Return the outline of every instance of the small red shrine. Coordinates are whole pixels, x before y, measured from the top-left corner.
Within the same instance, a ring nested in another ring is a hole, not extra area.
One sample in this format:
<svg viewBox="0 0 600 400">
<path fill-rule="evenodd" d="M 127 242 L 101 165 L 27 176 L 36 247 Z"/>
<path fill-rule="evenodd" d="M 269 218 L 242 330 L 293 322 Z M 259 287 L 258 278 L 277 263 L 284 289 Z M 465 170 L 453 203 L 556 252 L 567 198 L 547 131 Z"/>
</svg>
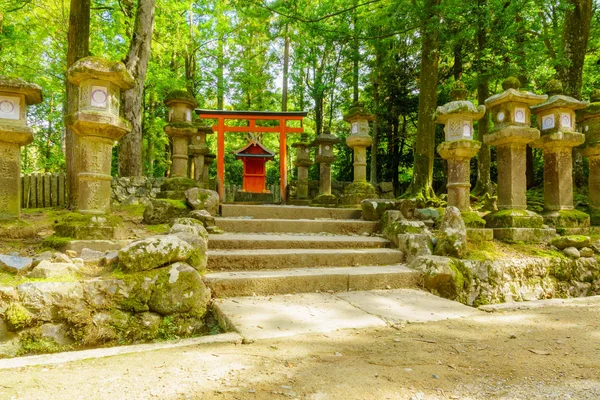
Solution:
<svg viewBox="0 0 600 400">
<path fill-rule="evenodd" d="M 274 157 L 275 153 L 267 148 L 254 137 L 246 146 L 234 152 L 236 158 L 243 161 L 243 192 L 256 193 L 271 193 L 266 188 L 266 171 L 265 164 Z"/>
</svg>

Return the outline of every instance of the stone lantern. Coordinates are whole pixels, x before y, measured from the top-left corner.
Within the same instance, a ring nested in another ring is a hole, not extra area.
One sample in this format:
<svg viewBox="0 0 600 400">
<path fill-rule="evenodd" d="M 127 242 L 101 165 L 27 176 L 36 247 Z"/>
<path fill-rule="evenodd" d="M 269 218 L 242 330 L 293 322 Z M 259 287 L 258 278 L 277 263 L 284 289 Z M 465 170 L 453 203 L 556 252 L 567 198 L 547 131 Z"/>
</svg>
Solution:
<svg viewBox="0 0 600 400">
<path fill-rule="evenodd" d="M 204 187 L 204 175 L 205 157 L 210 151 L 206 142 L 206 135 L 214 133 L 213 132 L 212 128 L 207 126 L 202 126 L 196 123 L 197 130 L 196 134 L 191 136 L 191 141 L 189 147 L 189 152 L 192 157 L 194 169 L 194 180 L 202 187 Z"/>
<path fill-rule="evenodd" d="M 358 205 L 362 200 L 377 197 L 376 190 L 366 179 L 366 149 L 371 146 L 373 140 L 369 134 L 369 121 L 373 121 L 374 116 L 365 109 L 362 103 L 356 102 L 344 117 L 345 121 L 351 124 L 350 134 L 346 141 L 347 145 L 353 150 L 354 158 L 354 178 L 353 183 L 347 186 L 341 199 L 341 203 L 345 205 Z"/>
<path fill-rule="evenodd" d="M 455 86 L 451 93 L 451 102 L 437 108 L 434 118 L 436 122 L 444 125 L 445 141 L 440 144 L 437 149 L 442 158 L 448 161 L 448 181 L 447 185 L 448 195 L 448 206 L 455 206 L 463 213 L 471 212 L 470 201 L 470 161 L 478 152 L 481 146 L 480 142 L 473 140 L 473 122 L 482 118 L 485 113 L 485 106 L 481 105 L 477 108 L 471 102 L 466 100 L 467 90 L 462 82 L 456 82 Z"/>
<path fill-rule="evenodd" d="M 37 85 L 27 83 L 21 79 L 0 77 L 0 220 L 9 219 L 16 219 L 20 217 L 21 200 L 20 177 L 20 147 L 29 144 L 33 141 L 32 129 L 27 125 L 27 105 L 37 104 L 42 101 L 41 88 Z"/>
<path fill-rule="evenodd" d="M 209 173 L 210 165 L 214 163 L 216 156 L 215 154 L 209 154 L 211 153 L 204 155 L 204 169 L 203 174 L 204 176 L 203 181 L 205 186 L 204 187 L 209 189 L 214 190 L 214 186 L 213 188 L 208 187 L 212 185 L 210 185 Z"/>
<path fill-rule="evenodd" d="M 192 113 L 197 104 L 193 96 L 184 90 L 176 90 L 169 93 L 164 102 L 169 108 L 169 113 L 168 124 L 164 127 L 165 132 L 172 140 L 173 149 L 172 156 L 172 163 L 170 171 L 170 177 L 188 177 L 188 147 L 190 143 L 190 139 L 197 134 L 198 129 L 192 122 Z"/>
<path fill-rule="evenodd" d="M 306 134 L 303 134 L 300 142 L 291 145 L 296 149 L 296 158 L 295 165 L 298 169 L 298 174 L 296 194 L 296 200 L 306 200 L 309 196 L 309 179 L 308 175 L 310 166 L 313 164 L 310 155 L 310 149 L 311 145 Z"/>
<path fill-rule="evenodd" d="M 334 149 L 334 145 L 340 142 L 340 139 L 334 135 L 326 128 L 324 132 L 317 136 L 312 145 L 317 148 L 317 154 L 314 161 L 320 165 L 319 195 L 310 203 L 314 205 L 333 206 L 337 205 L 337 197 L 331 193 L 331 164 L 335 160 Z"/>
<path fill-rule="evenodd" d="M 79 137 L 79 170 L 77 174 L 78 199 L 77 210 L 83 214 L 106 214 L 110 209 L 112 149 L 116 141 L 131 130 L 131 124 L 120 116 L 121 92 L 132 87 L 134 80 L 122 62 L 114 62 L 95 57 L 89 57 L 78 60 L 68 71 L 68 78 L 71 83 L 79 87 L 79 99 L 78 110 L 66 117 L 66 123 Z"/>
<path fill-rule="evenodd" d="M 541 137 L 533 143 L 533 147 L 542 148 L 544 159 L 544 221 L 549 225 L 560 228 L 562 232 L 573 233 L 579 233 L 586 230 L 590 223 L 589 215 L 575 210 L 573 204 L 572 157 L 572 148 L 582 145 L 585 141 L 585 135 L 576 131 L 575 110 L 587 108 L 587 103 L 583 102 L 562 94 L 562 84 L 555 79 L 547 83 L 547 89 L 549 97 L 545 102 L 532 107 L 532 112 L 537 116 L 538 126 L 541 132 Z"/>
<path fill-rule="evenodd" d="M 600 225 L 600 90 L 594 90 L 590 97 L 591 104 L 586 108 L 582 110 L 578 113 L 578 124 L 585 137 L 585 143 L 580 153 L 589 159 L 589 174 L 588 179 L 589 185 L 591 225 Z"/>
<path fill-rule="evenodd" d="M 493 228 L 495 238 L 504 240 L 533 242 L 544 241 L 555 235 L 555 231 L 543 229 L 543 218 L 534 212 L 527 210 L 526 186 L 526 153 L 527 145 L 540 137 L 539 129 L 531 127 L 530 120 L 531 113 L 530 107 L 545 101 L 547 96 L 519 90 L 521 84 L 517 78 L 509 77 L 503 82 L 502 86 L 505 91 L 486 99 L 485 104 L 491 112 L 494 125 L 494 130 L 483 138 L 485 143 L 496 147 L 498 163 L 497 201 L 498 211 L 490 213 L 485 217 L 488 227 Z"/>
</svg>

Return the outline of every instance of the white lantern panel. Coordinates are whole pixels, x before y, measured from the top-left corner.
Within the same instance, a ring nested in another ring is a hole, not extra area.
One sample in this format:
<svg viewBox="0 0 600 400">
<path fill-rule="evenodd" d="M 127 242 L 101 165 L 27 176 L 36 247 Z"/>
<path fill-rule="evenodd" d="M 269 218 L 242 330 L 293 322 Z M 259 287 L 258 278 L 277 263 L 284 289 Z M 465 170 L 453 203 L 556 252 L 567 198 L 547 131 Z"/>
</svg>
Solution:
<svg viewBox="0 0 600 400">
<path fill-rule="evenodd" d="M 446 130 L 447 136 L 447 140 L 451 140 L 454 139 L 454 140 L 462 138 L 463 135 L 462 124 L 460 120 L 459 120 L 454 119 L 449 121 L 446 127 L 447 131 Z"/>
<path fill-rule="evenodd" d="M 18 97 L 8 96 L 0 96 L 0 119 L 20 120 L 20 100 Z"/>
<path fill-rule="evenodd" d="M 555 118 L 554 114 L 550 114 L 542 117 L 542 130 L 546 130 L 551 129 L 555 127 Z"/>
<path fill-rule="evenodd" d="M 585 132 L 588 132 L 589 131 L 589 127 L 587 124 L 585 127 Z"/>
<path fill-rule="evenodd" d="M 329 151 L 330 150 L 330 146 L 326 145 L 325 148 L 326 151 Z"/>
<path fill-rule="evenodd" d="M 91 107 L 106 108 L 108 104 L 108 88 L 101 86 L 92 86 L 91 97 Z"/>
<path fill-rule="evenodd" d="M 353 122 L 352 124 L 352 128 L 351 133 L 353 134 L 357 134 L 359 130 L 359 126 L 358 122 Z"/>
<path fill-rule="evenodd" d="M 191 122 L 192 118 L 191 111 L 190 109 L 186 109 L 186 120 L 187 122 Z"/>
<path fill-rule="evenodd" d="M 568 113 L 561 113 L 560 121 L 561 127 L 566 127 L 571 128 L 571 115 Z"/>
<path fill-rule="evenodd" d="M 521 123 L 526 123 L 526 112 L 525 108 L 515 108 L 514 115 L 514 122 Z"/>
<path fill-rule="evenodd" d="M 463 128 L 462 126 L 463 137 L 468 138 L 470 138 L 472 133 L 471 125 L 469 121 L 463 121 Z"/>
<path fill-rule="evenodd" d="M 504 121 L 505 117 L 505 113 L 503 111 L 499 111 L 501 112 L 498 112 L 497 116 L 497 120 L 500 122 Z"/>
<path fill-rule="evenodd" d="M 309 153 L 311 151 L 307 148 L 305 148 L 305 153 Z"/>
<path fill-rule="evenodd" d="M 172 121 L 173 113 L 174 112 L 172 108 L 171 108 L 169 112 L 169 122 L 171 122 Z"/>
</svg>

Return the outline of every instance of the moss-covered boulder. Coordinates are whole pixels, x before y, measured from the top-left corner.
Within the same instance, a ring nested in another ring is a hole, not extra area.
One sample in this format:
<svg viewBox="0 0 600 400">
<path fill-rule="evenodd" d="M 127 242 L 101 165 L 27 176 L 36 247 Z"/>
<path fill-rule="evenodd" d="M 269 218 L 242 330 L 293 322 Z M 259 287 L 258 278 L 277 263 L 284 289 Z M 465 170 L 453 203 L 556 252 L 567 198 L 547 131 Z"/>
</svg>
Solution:
<svg viewBox="0 0 600 400">
<path fill-rule="evenodd" d="M 174 220 L 171 228 L 169 232 L 172 234 L 180 232 L 188 232 L 200 236 L 206 240 L 208 240 L 208 233 L 206 229 L 203 224 L 199 220 L 191 218 L 179 218 Z"/>
<path fill-rule="evenodd" d="M 187 203 L 192 209 L 197 210 L 205 210 L 209 212 L 212 216 L 218 215 L 219 209 L 219 196 L 217 192 L 208 189 L 196 188 L 192 188 L 185 191 L 185 196 Z"/>
<path fill-rule="evenodd" d="M 185 177 L 173 177 L 164 180 L 160 187 L 161 192 L 170 191 L 177 191 L 184 192 L 189 189 L 198 186 L 198 183 L 192 179 Z"/>
<path fill-rule="evenodd" d="M 362 215 L 364 220 L 371 221 L 379 221 L 382 217 L 385 212 L 389 210 L 394 210 L 396 206 L 396 202 L 394 200 L 382 199 L 366 199 L 361 201 Z"/>
<path fill-rule="evenodd" d="M 11 303 L 8 307 L 4 314 L 4 318 L 9 331 L 15 332 L 21 329 L 31 326 L 34 321 L 34 315 L 22 305 L 19 303 Z"/>
<path fill-rule="evenodd" d="M 565 249 L 569 247 L 573 247 L 579 249 L 586 247 L 590 247 L 592 245 L 590 236 L 576 235 L 569 236 L 558 236 L 552 239 L 548 244 L 561 250 Z"/>
<path fill-rule="evenodd" d="M 429 232 L 424 223 L 420 221 L 409 221 L 405 219 L 400 219 L 386 225 L 384 229 L 383 234 L 385 238 L 391 241 L 397 246 L 398 244 L 398 235 L 403 234 L 418 234 L 429 233 Z"/>
<path fill-rule="evenodd" d="M 194 210 L 192 211 L 191 211 L 189 216 L 194 219 L 200 221 L 206 229 L 207 228 L 213 227 L 217 224 L 216 223 L 215 217 L 211 215 L 208 211 L 204 210 Z"/>
<path fill-rule="evenodd" d="M 208 244 L 208 240 L 201 236 L 193 233 L 185 232 L 177 232 L 173 234 L 173 235 L 186 242 L 193 247 L 196 251 L 194 255 L 187 259 L 187 263 L 194 267 L 196 270 L 201 272 L 205 270 L 207 266 L 208 256 L 207 257 Z"/>
<path fill-rule="evenodd" d="M 70 213 L 61 218 L 54 226 L 55 236 L 65 238 L 84 240 L 95 240 L 112 239 L 116 237 L 118 231 L 123 225 L 121 217 L 112 215 L 92 215 L 86 214 Z"/>
<path fill-rule="evenodd" d="M 432 255 L 433 251 L 433 244 L 431 234 L 401 234 L 397 236 L 398 244 L 398 249 L 404 253 L 406 262 L 408 263 L 418 257 L 423 256 Z"/>
<path fill-rule="evenodd" d="M 149 302 L 150 309 L 164 316 L 176 313 L 181 313 L 193 315 L 197 317 L 202 317 L 206 312 L 207 306 L 211 296 L 210 289 L 206 287 L 199 273 L 192 267 L 185 263 L 176 263 L 161 271 Z"/>
<path fill-rule="evenodd" d="M 462 258 L 467 249 L 467 233 L 465 224 L 463 220 L 459 209 L 450 205 L 446 210 L 440 226 L 440 232 L 438 237 L 438 241 L 435 247 L 434 254 L 440 256 L 447 256 L 451 257 Z"/>
<path fill-rule="evenodd" d="M 119 266 L 123 271 L 130 272 L 146 271 L 158 268 L 180 261 L 185 261 L 196 256 L 197 250 L 186 242 L 173 235 L 153 237 L 131 243 L 120 250 L 118 254 L 119 262 Z"/>
<path fill-rule="evenodd" d="M 18 285 L 17 290 L 21 300 L 21 304 L 31 312 L 36 320 L 41 321 L 51 321 L 59 319 L 60 314 L 66 310 L 72 310 L 74 313 L 87 307 L 83 299 L 83 292 L 82 285 L 78 282 L 28 282 Z"/>
<path fill-rule="evenodd" d="M 433 293 L 445 298 L 456 300 L 464 300 L 465 295 L 470 281 L 468 272 L 460 262 L 449 257 L 433 256 L 421 256 L 412 261 L 410 268 L 424 273 L 424 286 Z"/>
<path fill-rule="evenodd" d="M 383 231 L 392 224 L 400 220 L 405 220 L 405 218 L 403 214 L 398 210 L 387 210 L 382 214 L 381 221 L 381 225 L 382 231 Z"/>
<path fill-rule="evenodd" d="M 143 214 L 143 223 L 151 225 L 155 225 L 171 223 L 174 219 L 187 216 L 190 211 L 185 202 L 178 200 L 154 199 L 149 202 Z"/>
</svg>

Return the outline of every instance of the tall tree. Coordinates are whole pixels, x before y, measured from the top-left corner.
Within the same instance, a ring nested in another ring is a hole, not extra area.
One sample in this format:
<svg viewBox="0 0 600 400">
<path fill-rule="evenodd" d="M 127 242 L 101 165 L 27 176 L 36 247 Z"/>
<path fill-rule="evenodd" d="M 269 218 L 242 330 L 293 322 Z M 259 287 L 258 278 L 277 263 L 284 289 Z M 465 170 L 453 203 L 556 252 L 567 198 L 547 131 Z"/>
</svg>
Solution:
<svg viewBox="0 0 600 400">
<path fill-rule="evenodd" d="M 143 172 L 142 156 L 143 152 L 142 140 L 143 130 L 143 108 L 144 88 L 151 48 L 156 0 L 139 0 L 137 8 L 133 33 L 128 54 L 125 61 L 126 67 L 134 78 L 134 87 L 123 94 L 123 108 L 124 116 L 132 125 L 132 131 L 121 139 L 119 147 L 119 176 L 141 176 Z"/>
<path fill-rule="evenodd" d="M 592 15 L 592 6 L 593 0 L 565 0 L 568 6 L 565 12 L 562 42 L 565 61 L 565 65 L 560 68 L 559 75 L 563 83 L 565 93 L 576 98 L 581 98 L 582 80 L 584 62 L 588 44 Z"/>
<path fill-rule="evenodd" d="M 434 200 L 436 197 L 432 186 L 435 139 L 435 124 L 433 116 L 437 106 L 437 92 L 440 43 L 439 24 L 439 7 L 442 0 L 425 0 L 422 12 L 421 33 L 421 60 L 419 100 L 416 144 L 414 152 L 414 167 L 412 183 L 403 197 L 415 197 L 427 201 Z"/>
</svg>

